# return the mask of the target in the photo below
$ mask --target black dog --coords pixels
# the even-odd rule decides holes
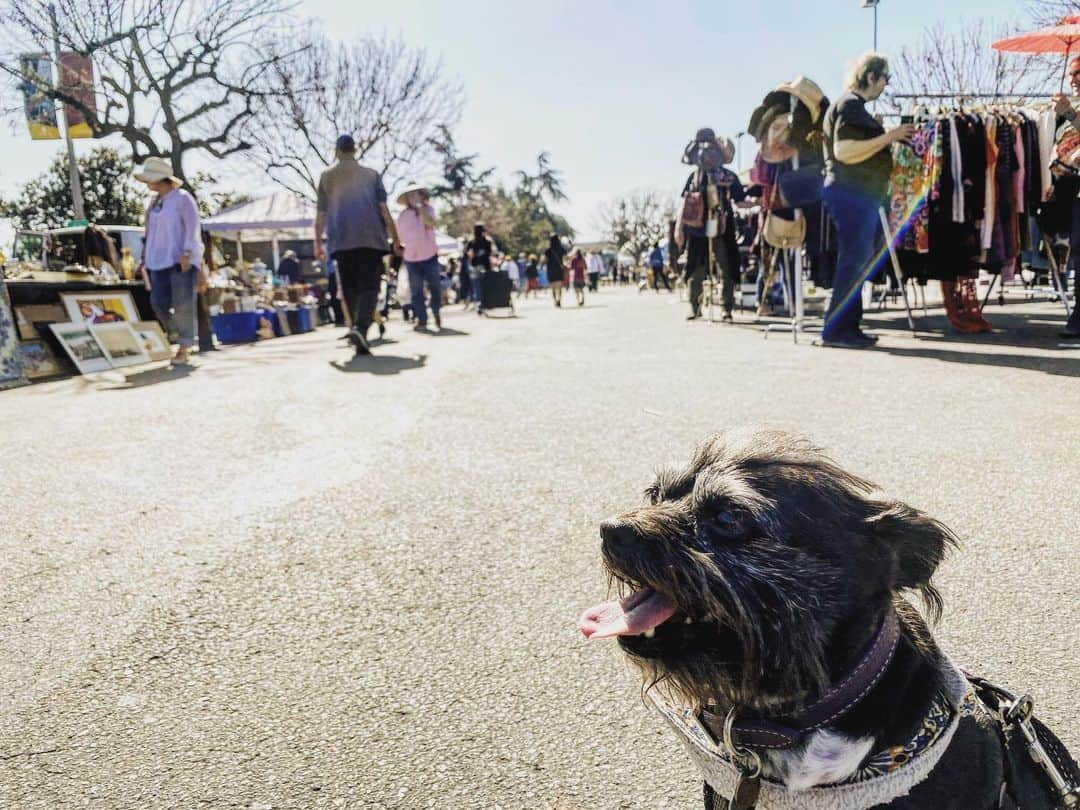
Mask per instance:
[[[942,604],[930,578],[956,539],[947,527],[919,511],[882,495],[872,484],[841,469],[807,441],[779,432],[714,436],[700,445],[686,469],[662,471],[647,492],[648,504],[601,525],[603,561],[612,579],[631,594],[585,612],[578,626],[588,638],[613,638],[643,671],[648,692],[687,745],[706,776],[706,806],[740,807],[920,808],[978,810],[1003,807],[1056,808],[1046,775],[1036,768],[1017,729],[1004,729],[997,702],[978,697],[995,694],[988,685],[971,685],[937,647],[920,615],[900,594],[916,592],[932,619],[940,615]],[[1060,743],[1037,724],[1066,780],[1080,779]]]

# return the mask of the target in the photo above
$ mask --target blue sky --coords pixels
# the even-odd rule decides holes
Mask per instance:
[[[731,136],[744,127],[751,111],[769,89],[800,74],[809,75],[835,98],[847,61],[872,46],[873,12],[861,9],[861,0],[762,0],[756,3],[688,0],[553,0],[543,3],[514,0],[395,0],[389,3],[366,0],[302,0],[299,11],[323,19],[327,31],[343,37],[369,32],[397,34],[440,57],[448,75],[463,82],[468,102],[458,130],[458,143],[506,176],[518,168],[531,166],[537,153],[547,149],[564,175],[571,200],[562,209],[583,236],[597,234],[596,208],[609,198],[635,188],[656,187],[677,191],[685,177],[679,159],[683,145],[701,125]],[[1002,22],[1025,19],[1021,0],[880,0],[878,49],[887,54],[917,41],[924,26],[974,15]],[[45,168],[57,144],[32,144],[21,127],[13,134],[5,127],[0,133],[0,193],[12,193],[13,186]],[[228,178],[237,188],[266,189],[266,178],[248,172]],[[754,143],[744,138],[742,153],[744,165],[753,157]]]

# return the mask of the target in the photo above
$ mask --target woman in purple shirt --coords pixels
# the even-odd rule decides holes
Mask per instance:
[[[144,284],[150,292],[151,305],[166,331],[177,334],[179,347],[172,362],[180,364],[187,363],[190,348],[196,341],[196,289],[198,273],[202,260],[201,226],[194,198],[180,187],[183,183],[172,174],[172,168],[167,160],[157,157],[147,158],[141,171],[135,174],[136,179],[146,184],[155,195],[147,211],[145,241],[143,253]]]

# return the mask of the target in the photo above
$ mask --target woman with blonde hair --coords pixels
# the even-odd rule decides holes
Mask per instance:
[[[838,256],[832,296],[821,337],[825,346],[862,349],[873,345],[876,339],[861,332],[863,282],[873,273],[874,248],[880,223],[879,209],[885,204],[893,165],[891,144],[909,139],[914,133],[913,125],[903,124],[889,132],[866,110],[866,103],[880,97],[891,79],[887,58],[875,53],[866,53],[854,63],[849,73],[846,92],[831,105],[825,116],[823,130],[826,153],[826,176],[823,195],[825,207],[835,223],[838,243]]]

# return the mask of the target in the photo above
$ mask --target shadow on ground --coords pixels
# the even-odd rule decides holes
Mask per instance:
[[[1054,357],[1008,354],[995,354],[965,351],[961,348],[957,350],[948,350],[924,345],[917,348],[907,348],[895,346],[883,346],[875,350],[898,356],[941,360],[939,361],[1013,368],[1025,370],[1037,371],[1059,376],[1080,377],[1080,351],[1069,357]]]
[[[470,333],[446,327],[443,327],[437,332],[431,329],[427,329],[417,330],[419,334],[431,337],[444,337],[469,336]]]
[[[421,354],[408,357],[389,355],[357,355],[347,362],[333,361],[329,365],[340,371],[348,373],[366,373],[382,376],[393,375],[406,371],[422,368],[426,366],[427,355]]]
[[[163,366],[127,375],[121,371],[117,376],[105,375],[96,379],[91,387],[95,390],[121,391],[161,384],[185,379],[197,371],[199,367],[186,364]]]

